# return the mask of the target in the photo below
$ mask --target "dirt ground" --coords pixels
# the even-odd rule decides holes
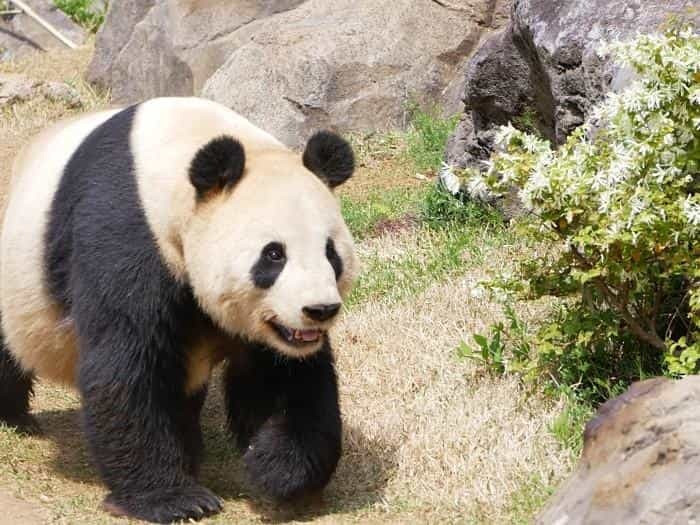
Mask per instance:
[[[215,385],[205,408],[203,424],[207,451],[201,481],[225,499],[225,512],[204,523],[504,523],[516,521],[512,500],[531,480],[557,481],[570,469],[568,454],[556,444],[547,429],[559,410],[555,405],[525,391],[515,379],[485,376],[456,354],[455,348],[469,333],[482,331],[499,316],[499,308],[471,292],[485,275],[480,268],[445,283],[436,283],[421,294],[402,301],[378,300],[359,305],[346,313],[334,333],[344,422],[344,454],[336,474],[320,502],[297,508],[277,508],[260,501],[246,489],[238,456],[230,446],[224,427],[221,394]],[[40,381],[32,408],[44,430],[42,437],[25,437],[0,428],[0,523],[126,523],[102,513],[100,506],[106,491],[89,459],[79,422],[79,401],[76,393]],[[28,137],[52,121],[74,112],[58,104],[39,99],[0,113],[0,184],[5,188],[12,158]],[[91,52],[89,48],[77,52],[42,55],[19,64],[0,65],[0,72],[21,72],[38,79],[69,80],[84,95],[84,112],[108,105],[108,94],[96,93],[81,80]],[[424,183],[407,166],[394,164],[379,151],[369,154],[347,193],[358,196],[375,188]],[[359,247],[361,252],[381,252],[390,244],[397,252],[417,241],[408,231],[366,240]],[[503,246],[484,258],[498,265],[510,259],[512,247]]]

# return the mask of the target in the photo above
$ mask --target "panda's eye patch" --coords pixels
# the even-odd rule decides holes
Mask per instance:
[[[262,289],[267,289],[274,285],[274,284],[286,265],[287,260],[284,247],[280,242],[271,242],[264,246],[258,259],[251,269],[251,277],[255,286]]]
[[[285,261],[286,257],[283,245],[277,242],[272,242],[263,247],[263,254],[268,260],[272,262],[279,263]]]
[[[336,280],[339,279],[342,274],[343,270],[343,262],[341,258],[337,252],[335,246],[333,239],[329,238],[328,237],[326,245],[326,257],[333,269],[335,274]]]

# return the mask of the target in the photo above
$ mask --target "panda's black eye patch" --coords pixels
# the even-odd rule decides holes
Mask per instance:
[[[333,269],[335,273],[336,280],[338,280],[342,274],[343,270],[343,263],[341,258],[335,249],[335,245],[333,239],[328,238],[326,245],[326,256]]]
[[[251,277],[253,282],[256,287],[264,289],[270,288],[274,284],[284,268],[287,261],[284,246],[278,242],[271,242],[264,246],[257,261],[251,269]]]

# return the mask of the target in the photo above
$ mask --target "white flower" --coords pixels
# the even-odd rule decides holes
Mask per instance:
[[[700,201],[695,200],[688,196],[683,203],[683,213],[691,226],[700,226]]]
[[[459,179],[455,173],[453,167],[448,164],[443,162],[441,167],[439,171],[439,179],[448,191],[454,195],[458,194],[461,188],[461,183]]]

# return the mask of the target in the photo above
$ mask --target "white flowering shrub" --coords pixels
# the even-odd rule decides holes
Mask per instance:
[[[536,349],[536,365],[559,381],[592,384],[602,378],[625,381],[645,370],[656,373],[664,369],[675,375],[700,371],[700,38],[691,31],[674,29],[662,35],[639,36],[634,42],[606,44],[601,52],[613,56],[636,71],[637,79],[625,92],[609,94],[583,127],[574,132],[563,146],[553,151],[549,142],[509,126],[502,128],[497,140],[499,147],[485,175],[474,174],[473,186],[485,183],[495,192],[515,186],[530,213],[523,227],[531,238],[550,247],[548,257],[523,261],[515,278],[492,281],[490,287],[515,291],[522,299],[552,295],[566,298],[555,318],[543,323],[530,347]]]

